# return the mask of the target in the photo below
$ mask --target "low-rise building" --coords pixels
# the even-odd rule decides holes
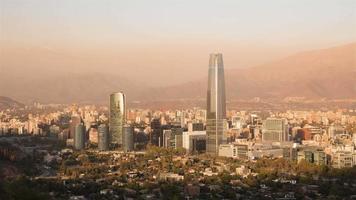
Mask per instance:
[[[319,149],[308,148],[308,149],[299,150],[297,159],[298,163],[304,160],[310,163],[313,163],[319,165],[327,165],[328,163],[328,159],[327,155],[323,150]]]
[[[354,163],[353,160],[353,156],[352,152],[348,151],[338,151],[334,153],[332,157],[332,166],[335,168],[341,168],[348,167],[352,167]]]
[[[184,176],[178,174],[172,173],[160,173],[158,177],[160,179],[158,180],[169,181],[182,181],[184,180]]]

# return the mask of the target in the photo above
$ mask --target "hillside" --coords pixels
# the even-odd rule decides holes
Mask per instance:
[[[301,96],[309,98],[329,98],[333,99],[342,98],[356,98],[356,43],[327,49],[302,52],[280,60],[256,67],[245,69],[234,69],[225,71],[227,98],[232,99],[240,98],[247,99],[255,97],[268,98],[282,98],[290,96]],[[207,81],[206,79],[196,81],[172,87],[156,90],[156,97],[161,99],[192,98],[201,99],[205,98]]]
[[[16,101],[8,97],[0,96],[0,110],[2,110],[10,108],[16,108],[25,106],[23,104]]]
[[[248,99],[256,97],[275,99],[291,96],[303,96],[309,98],[328,98],[332,99],[347,98],[356,98],[356,43],[325,49],[302,52],[273,62],[251,68],[225,70],[227,99]],[[124,91],[127,95],[129,101],[137,100],[142,102],[184,99],[197,100],[195,99],[205,100],[207,83],[206,78],[175,86],[156,88],[149,88],[144,83],[154,78],[159,78],[159,72],[156,77],[148,76],[147,80],[141,80],[134,77],[129,79],[112,74],[85,72],[60,72],[50,68],[53,71],[38,71],[37,77],[29,77],[20,71],[12,74],[4,70],[0,83],[0,95],[13,97],[25,103],[31,102],[35,100],[45,103],[71,103],[76,102],[99,103],[107,103],[109,94],[115,91]],[[208,66],[205,71],[200,72],[207,75]],[[230,57],[224,57],[226,61]]]
[[[353,44],[337,47],[327,49],[303,52],[272,63],[245,70],[232,70],[227,73],[227,80],[228,88],[233,92],[229,95],[233,97],[243,97],[260,96],[266,98],[277,98],[289,96],[302,96],[310,98],[345,98],[356,97],[356,43]]]
[[[124,78],[114,75],[107,74],[89,73],[84,72],[80,74],[74,73],[70,73],[63,75],[62,74],[58,75],[49,74],[48,76],[35,79],[33,79],[26,77],[18,77],[15,75],[10,78],[18,81],[7,80],[11,85],[9,88],[5,83],[4,85],[0,84],[1,95],[14,97],[26,103],[30,103],[34,101],[38,101],[44,103],[107,103],[110,93],[118,91],[124,91],[130,99],[135,98],[139,93],[140,95],[141,86],[134,83]],[[3,78],[2,82],[6,82]]]

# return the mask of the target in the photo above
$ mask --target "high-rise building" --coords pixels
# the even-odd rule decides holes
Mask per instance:
[[[177,141],[175,139],[177,135],[182,135],[183,133],[183,128],[170,128],[172,129],[163,130],[163,147],[170,148],[175,148],[176,146],[175,142]]]
[[[268,118],[264,121],[262,129],[262,141],[265,142],[278,142],[289,141],[288,132],[288,127],[286,122],[285,119],[273,118]]]
[[[100,151],[104,151],[109,150],[109,127],[107,125],[103,124],[101,124],[98,128],[98,148]]]
[[[150,142],[151,144],[157,146],[163,146],[163,129],[159,119],[154,119],[151,121],[151,125]]]
[[[124,152],[129,152],[134,150],[134,130],[132,126],[128,125],[124,125],[123,130],[123,148]]]
[[[69,126],[69,133],[68,137],[69,139],[73,139],[74,137],[75,132],[75,128],[79,123],[80,125],[81,119],[79,115],[73,115],[72,114],[71,119]]]
[[[74,146],[76,150],[80,150],[84,149],[85,145],[85,137],[86,131],[85,126],[81,123],[79,124],[75,127],[74,142]]]
[[[88,131],[88,134],[89,138],[88,138],[90,143],[98,143],[98,132],[97,128],[92,127],[92,129],[91,127]]]
[[[111,143],[115,144],[116,145],[120,148],[122,148],[123,141],[123,136],[122,129],[123,131],[123,126],[126,120],[126,100],[125,95],[121,92],[117,92],[119,93],[114,93],[110,95],[110,114],[109,127],[111,139]]]
[[[217,155],[219,149],[219,145],[224,143],[224,136],[226,112],[226,102],[225,87],[224,68],[223,63],[222,54],[218,53],[210,54],[209,67],[208,81],[207,98],[207,112],[206,131],[207,135],[206,150],[207,153]]]

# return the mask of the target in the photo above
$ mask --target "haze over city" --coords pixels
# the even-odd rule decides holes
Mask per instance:
[[[43,75],[64,78],[69,74],[76,73],[84,74],[97,73],[114,75],[122,79],[152,87],[165,87],[197,80],[206,77],[207,54],[215,51],[224,53],[226,69],[245,68],[257,66],[281,59],[299,52],[345,45],[356,41],[356,19],[354,0],[334,1],[257,1],[195,1],[188,4],[183,1],[156,1],[152,2],[130,1],[37,1],[1,0],[0,37],[0,71],[6,76],[34,79],[43,79]]]
[[[0,0],[0,199],[13,200],[33,199],[38,200],[135,200],[195,200],[204,199],[245,200],[290,200],[329,199],[356,200],[356,0],[248,0],[195,0],[146,1],[130,0]]]

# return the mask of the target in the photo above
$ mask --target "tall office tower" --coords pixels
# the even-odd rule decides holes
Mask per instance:
[[[288,133],[288,127],[285,119],[273,118],[268,118],[264,121],[262,129],[262,141],[265,142],[282,142],[287,141],[289,140]]]
[[[68,138],[70,139],[74,139],[75,129],[75,128],[79,123],[80,125],[81,120],[80,116],[76,114],[75,114],[71,116],[71,119],[69,127],[69,133]]]
[[[163,145],[161,146],[168,148],[174,148],[176,147],[175,140],[176,136],[184,134],[183,133],[183,128],[177,128],[173,127],[173,128],[165,130],[163,130]]]
[[[117,92],[119,93],[114,93],[110,95],[110,115],[109,126],[111,138],[111,143],[115,144],[116,145],[120,148],[122,148],[123,141],[122,143],[123,136],[122,134],[123,126],[126,120],[126,100],[125,95],[121,92]]]
[[[132,126],[128,125],[124,125],[123,128],[123,148],[124,152],[129,152],[134,150],[134,130]]]
[[[151,125],[150,142],[151,144],[157,146],[163,146],[163,129],[159,119],[154,119],[151,121]]]
[[[86,130],[84,125],[82,124],[84,123],[82,123],[78,124],[75,128],[74,141],[74,146],[76,150],[80,150],[84,149],[85,145],[85,138]]]
[[[170,130],[163,130],[163,144],[162,146],[166,148],[172,147],[169,145],[172,143],[170,143],[172,136],[172,130],[168,129]]]
[[[109,127],[107,125],[103,124],[101,124],[98,128],[98,148],[100,151],[104,151],[109,150]]]
[[[210,54],[209,67],[208,81],[207,98],[207,112],[206,131],[207,133],[206,150],[207,153],[216,155],[218,154],[219,146],[220,144],[224,143],[224,130],[226,127],[224,126],[226,118],[226,105],[225,86],[224,69],[222,55],[223,54],[218,53],[214,54]]]

